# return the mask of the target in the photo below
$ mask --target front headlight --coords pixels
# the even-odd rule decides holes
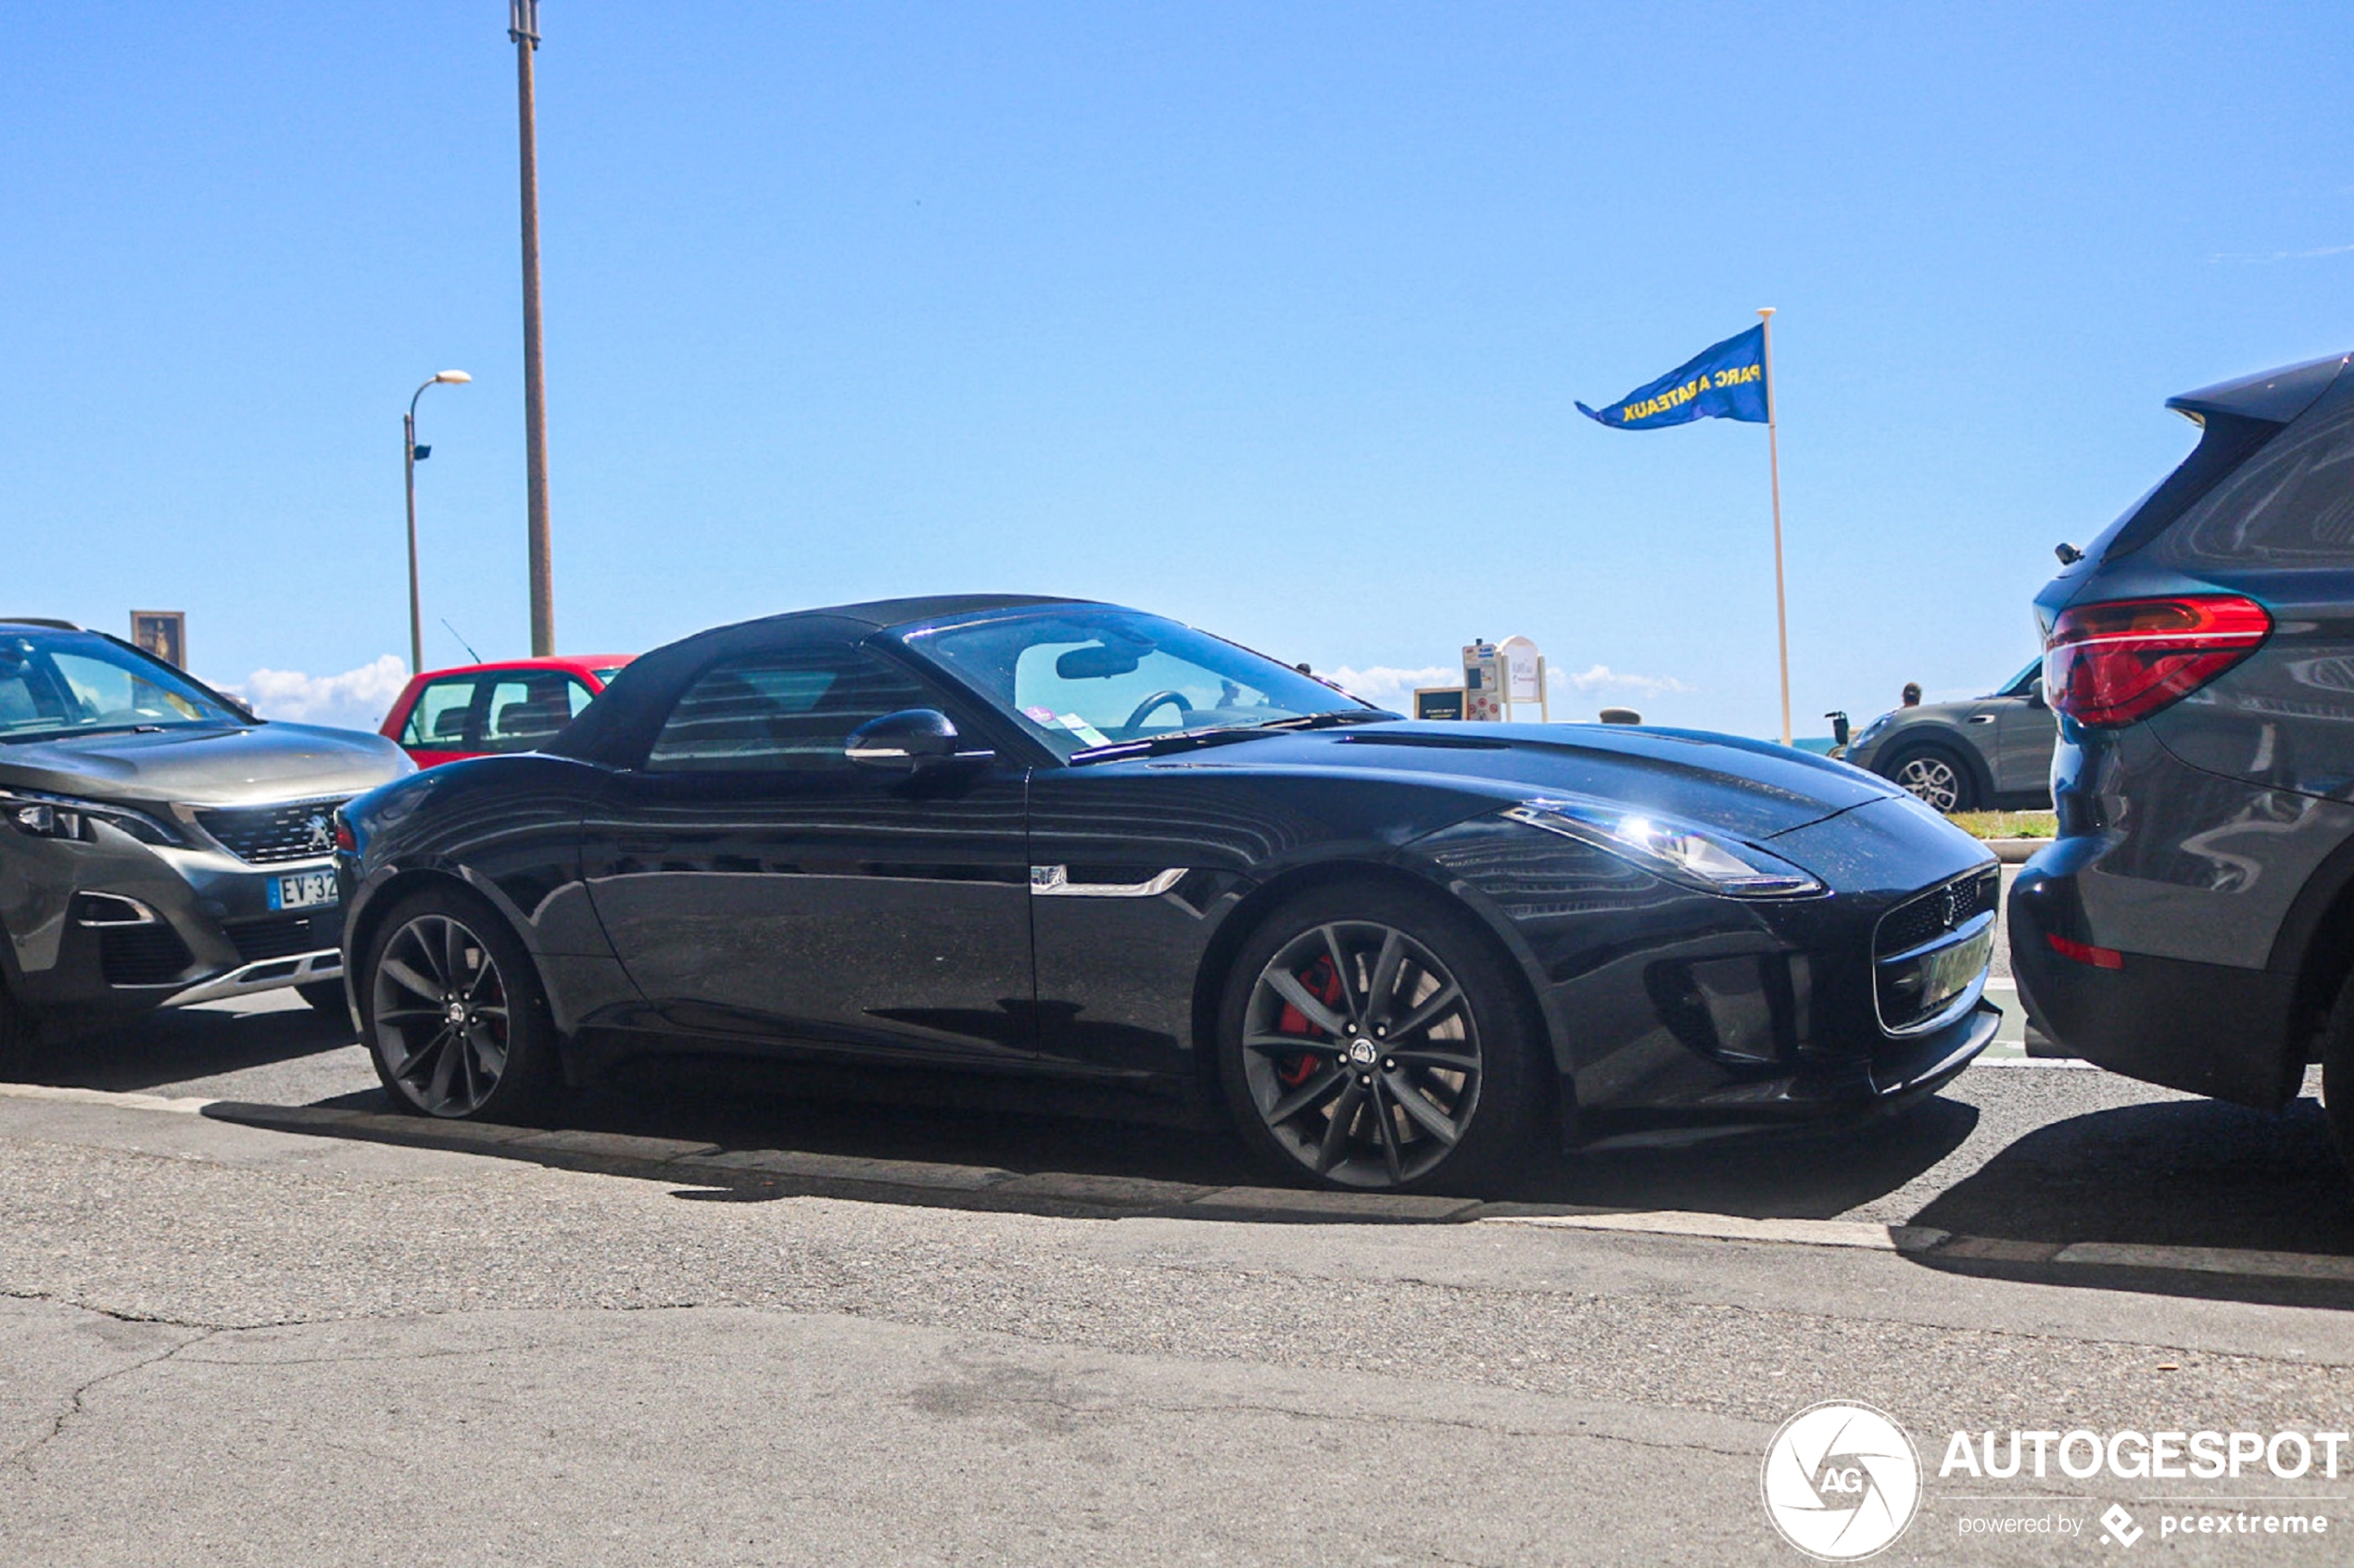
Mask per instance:
[[[1782,897],[1821,892],[1824,885],[1808,872],[1746,844],[1737,843],[1686,823],[1597,801],[1550,797],[1532,799],[1501,814],[1515,821],[1584,841],[1631,861],[1668,879],[1715,893],[1740,897]]]
[[[1887,728],[1892,715],[1889,714],[1883,714],[1871,721],[1852,738],[1848,750],[1852,753],[1856,749],[1868,743]]]
[[[0,790],[0,823],[27,837],[95,842],[94,826],[102,822],[146,844],[184,845],[186,840],[163,821],[133,810],[18,788]]]

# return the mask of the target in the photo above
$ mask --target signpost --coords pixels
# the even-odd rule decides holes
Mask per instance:
[[[133,610],[131,613],[132,639],[136,647],[178,668],[186,668],[185,628],[185,612]]]
[[[1428,688],[1414,690],[1413,717],[1420,720],[1461,721],[1464,718],[1465,690],[1462,688]]]
[[[1545,660],[1531,639],[1515,635],[1498,646],[1504,666],[1504,716],[1509,718],[1512,705],[1535,702],[1540,708],[1540,722],[1550,722]]]

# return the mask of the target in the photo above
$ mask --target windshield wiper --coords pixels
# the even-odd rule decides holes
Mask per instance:
[[[1134,756],[1159,754],[1163,751],[1218,744],[1261,737],[1269,732],[1266,726],[1215,726],[1188,730],[1178,730],[1138,740],[1108,743],[1074,752],[1069,760],[1072,765]]]
[[[1073,753],[1069,760],[1074,765],[1132,756],[1158,754],[1162,750],[1220,744],[1270,734],[1401,719],[1401,715],[1380,710],[1361,709],[1302,715],[1244,726],[1210,726],[1087,748]]]
[[[1365,723],[1403,722],[1403,715],[1377,708],[1336,711],[1269,721],[1253,727],[1262,730],[1310,730]]]

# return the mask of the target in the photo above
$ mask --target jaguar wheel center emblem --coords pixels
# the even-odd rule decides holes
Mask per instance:
[[[1378,1049],[1371,1040],[1358,1038],[1350,1043],[1347,1052],[1348,1058],[1352,1065],[1361,1068],[1371,1067],[1378,1057]]]

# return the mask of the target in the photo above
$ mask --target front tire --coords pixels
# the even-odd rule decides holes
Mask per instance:
[[[547,1002],[530,955],[502,918],[488,905],[462,889],[435,887],[410,895],[386,915],[369,942],[357,985],[364,1041],[386,1092],[402,1111],[455,1119],[525,1121],[546,1110],[557,1091],[560,1071],[556,1036]]]
[[[1944,747],[1932,745],[1915,748],[1897,756],[1888,766],[1885,777],[1943,815],[1976,809],[1978,791],[1972,771],[1960,757]]]
[[[2340,1158],[2349,1178],[2354,1178],[2354,977],[2350,977],[2342,988],[2325,1025],[2322,1047],[2322,1097],[2325,1114]]]
[[[1220,1069],[1227,1101],[1243,1137],[1264,1160],[1288,1175],[1336,1188],[1365,1191],[1466,1190],[1495,1180],[1528,1147],[1546,1098],[1533,1030],[1501,959],[1468,918],[1436,900],[1383,888],[1336,886],[1310,891],[1279,908],[1245,942],[1228,977],[1220,1015]]]

